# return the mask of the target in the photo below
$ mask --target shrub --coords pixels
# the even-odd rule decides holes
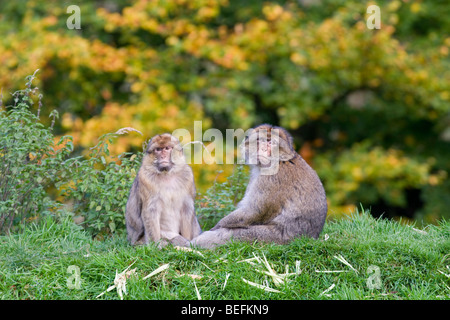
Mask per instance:
[[[99,138],[99,143],[91,149],[87,160],[82,157],[72,158],[68,162],[73,169],[70,179],[61,183],[61,190],[66,199],[74,201],[73,209],[75,214],[81,217],[82,223],[91,234],[102,237],[107,234],[116,233],[120,234],[125,232],[125,220],[124,213],[130,189],[142,159],[142,151],[136,154],[128,153],[123,153],[116,158],[110,157],[109,144],[113,142],[113,138],[129,131],[122,129],[115,133],[108,133]],[[123,128],[132,131],[137,131],[131,128]],[[108,163],[106,157],[110,158]]]
[[[46,190],[52,186],[56,181],[60,180],[65,171],[65,160],[73,149],[72,137],[63,136],[58,143],[54,144],[53,126],[58,114],[55,110],[50,114],[53,119],[51,126],[47,127],[38,121],[42,103],[42,94],[38,94],[38,101],[39,107],[36,115],[30,111],[31,106],[36,102],[32,99],[37,95],[38,88],[32,88],[32,82],[37,71],[33,75],[27,76],[26,89],[17,91],[12,95],[14,104],[0,109],[0,233],[7,233],[23,227],[26,222],[33,221],[59,207],[58,203],[50,199]]]
[[[27,77],[26,89],[17,91],[12,95],[14,104],[0,110],[0,186],[0,233],[9,233],[23,228],[27,222],[36,221],[46,214],[62,213],[63,204],[54,199],[60,195],[65,203],[73,202],[72,215],[79,215],[85,228],[93,235],[124,231],[124,211],[130,188],[143,153],[132,154],[124,153],[115,158],[110,157],[108,146],[118,135],[137,130],[130,128],[124,128],[114,133],[108,133],[99,138],[99,143],[91,149],[87,158],[83,156],[68,158],[73,150],[73,140],[71,136],[62,136],[56,144],[53,129],[58,113],[54,110],[50,115],[53,119],[51,125],[47,127],[41,123],[39,117],[42,106],[42,94],[37,94],[39,89],[31,86],[37,72]],[[38,105],[37,114],[32,113],[31,108],[36,103],[36,94]]]
[[[203,230],[208,230],[214,226],[220,219],[234,210],[238,202],[243,198],[248,181],[248,174],[244,165],[236,165],[231,176],[227,178],[227,182],[220,183],[214,182],[213,186],[208,189],[204,195],[199,195],[196,204],[196,213]],[[220,174],[222,170],[217,173]]]

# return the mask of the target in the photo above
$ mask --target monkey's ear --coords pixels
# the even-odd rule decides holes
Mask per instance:
[[[294,158],[295,156],[295,152],[290,150],[288,150],[280,149],[279,156],[280,161],[288,161]]]
[[[172,150],[171,157],[172,162],[176,164],[182,164],[186,163],[185,157],[184,154],[184,150],[180,143],[179,143],[175,145],[174,146]]]
[[[277,156],[277,152],[279,161],[286,161],[290,160],[295,157],[296,152],[295,152],[291,146],[290,142],[289,142],[284,139],[280,137],[277,141],[279,147],[274,150],[278,149],[278,152],[274,151],[274,156]],[[271,147],[274,148],[274,146]]]
[[[145,144],[144,149],[145,147],[145,153],[152,153],[153,150],[151,149],[152,143],[153,138],[152,138]]]
[[[274,127],[271,133],[272,149],[272,156],[280,161],[286,161],[290,160],[295,157],[296,153],[293,147],[293,139],[286,130],[280,127]]]

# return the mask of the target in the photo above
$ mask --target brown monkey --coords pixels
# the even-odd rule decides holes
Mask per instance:
[[[146,244],[150,242],[160,242],[160,246],[169,242],[175,245],[189,246],[189,241],[200,234],[201,230],[194,209],[194,200],[196,192],[192,170],[185,160],[182,148],[178,140],[172,135],[167,133],[153,137],[149,142],[140,168],[131,188],[125,214],[128,241],[132,244]]]
[[[237,209],[219,221],[215,227],[203,233],[194,239],[191,243],[196,246],[210,248],[226,243],[232,238],[239,241],[252,242],[256,240],[263,242],[272,242],[283,244],[303,235],[317,238],[323,228],[327,212],[327,204],[325,192],[322,184],[316,173],[293,148],[293,139],[284,128],[264,124],[252,129],[241,146],[247,163],[251,165],[251,175],[243,200],[237,205]]]

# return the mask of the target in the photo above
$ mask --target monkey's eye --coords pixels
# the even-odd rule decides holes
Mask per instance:
[[[162,148],[158,147],[155,149],[157,152],[161,152],[162,150]]]
[[[164,149],[167,151],[171,150],[171,147],[165,147]]]

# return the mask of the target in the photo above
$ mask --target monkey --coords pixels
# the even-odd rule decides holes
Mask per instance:
[[[294,239],[303,236],[317,238],[322,230],[324,225],[327,213],[327,203],[325,191],[320,179],[317,174],[293,148],[293,138],[284,128],[266,124],[262,124],[252,129],[240,146],[246,163],[251,166],[250,178],[243,198],[238,204],[235,210],[223,218],[210,230],[202,233],[191,241],[191,246],[211,249],[232,240],[251,242],[257,241],[267,243],[287,244]]]
[[[195,213],[194,202],[196,191],[192,169],[186,162],[180,142],[170,134],[166,133],[152,137],[146,148],[140,168],[132,185],[126,207],[125,217],[126,221],[127,239],[131,245],[144,244],[151,242],[157,242],[160,248],[170,243],[177,246],[187,246],[192,239],[202,232]]]

